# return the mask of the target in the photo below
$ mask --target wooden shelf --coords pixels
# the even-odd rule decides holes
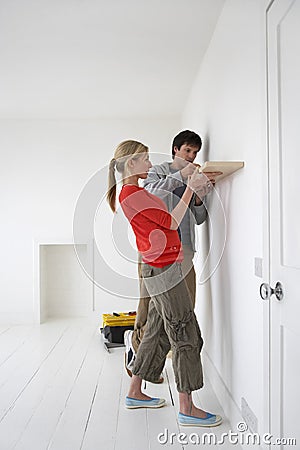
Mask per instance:
[[[216,182],[232,174],[238,170],[244,167],[244,162],[240,161],[207,161],[199,168],[199,172],[205,173],[210,172],[222,172],[222,174],[215,177]]]

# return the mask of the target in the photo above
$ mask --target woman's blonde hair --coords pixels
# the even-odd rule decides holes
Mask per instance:
[[[116,210],[116,184],[115,169],[120,173],[124,175],[125,173],[127,164],[130,159],[135,159],[134,156],[143,153],[148,152],[148,147],[141,143],[133,140],[127,140],[120,143],[116,149],[113,157],[109,164],[108,183],[107,200],[113,212],[117,211]]]

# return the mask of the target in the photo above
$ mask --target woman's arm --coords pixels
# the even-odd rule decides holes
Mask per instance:
[[[131,194],[121,201],[122,208],[126,210],[126,215],[131,223],[136,214],[140,214],[146,217],[151,221],[167,229],[177,230],[187,210],[194,191],[197,187],[199,183],[199,175],[197,167],[192,175],[188,177],[187,186],[179,202],[171,212],[168,212],[165,204],[162,200],[150,193],[148,193],[143,189],[139,189],[132,186],[128,189],[132,190]]]
[[[170,212],[171,218],[170,230],[176,230],[179,226],[185,214],[188,207],[193,194],[193,191],[190,186],[187,185],[187,186],[179,202],[174,209]]]
[[[192,174],[193,175],[188,176],[186,188],[179,202],[170,214],[172,218],[171,222],[170,229],[175,230],[178,228],[185,214],[187,209],[189,208],[189,204],[193,195],[193,193],[199,184],[199,173],[197,167]]]

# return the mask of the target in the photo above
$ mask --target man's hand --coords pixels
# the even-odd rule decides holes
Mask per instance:
[[[185,180],[194,173],[196,168],[200,167],[200,166],[190,162],[187,162],[187,164],[184,168],[180,170],[183,180]],[[198,172],[198,169],[197,170]]]
[[[199,172],[202,173],[207,177],[209,181],[211,181],[214,185],[215,183],[215,177],[223,174],[223,172],[219,171],[215,172]]]

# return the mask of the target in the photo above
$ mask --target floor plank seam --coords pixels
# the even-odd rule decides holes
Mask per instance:
[[[41,362],[39,366],[35,371],[28,381],[18,394],[17,396],[9,407],[0,419],[0,424],[3,420],[7,415],[15,406],[18,400],[30,384],[36,375],[40,370],[45,361],[46,361],[56,346],[60,341],[61,340],[64,333],[63,333],[56,342],[47,354],[46,356]],[[67,328],[63,331],[65,332]]]
[[[117,416],[115,432],[114,441],[114,445],[113,449],[115,450],[116,449],[117,441],[117,433],[119,425],[120,412],[120,408],[123,407],[124,407],[123,402],[122,393],[124,381],[124,378],[125,374],[123,370],[122,372],[121,381],[119,391],[119,404]]]
[[[9,327],[5,329],[0,332],[0,336],[5,333],[12,328],[10,327]]]
[[[46,384],[44,391],[35,407],[35,408],[32,413],[25,425],[24,429],[20,435],[19,436],[13,448],[15,448],[22,439],[22,438],[26,431],[31,421],[35,415],[37,410],[42,403],[47,394],[47,386]],[[81,335],[78,335],[76,340],[72,342],[72,343],[67,350],[67,354],[68,353],[75,347],[80,336]],[[61,366],[59,366],[56,372],[53,375],[54,380],[55,378],[60,371],[61,370]],[[62,337],[66,334],[64,333],[63,332],[61,337]]]
[[[80,450],[82,449],[84,442],[84,441],[88,427],[88,426],[90,419],[92,411],[94,405],[95,399],[98,389],[99,376],[97,382],[97,383],[95,388],[91,403],[88,414],[84,430],[82,438],[80,445]]]
[[[14,350],[0,363],[0,367],[1,366],[7,362],[28,340],[31,337],[33,333],[28,333],[28,334],[21,343],[18,344]],[[0,337],[2,334],[4,333],[0,333]],[[11,329],[7,329],[6,331],[10,330]]]
[[[147,436],[148,446],[148,450],[151,450],[151,445],[149,435],[150,434],[149,431],[150,431],[149,428],[150,428],[149,425],[149,418],[148,411],[146,408],[146,423],[147,427],[146,425]]]
[[[94,338],[95,337],[95,333],[93,333],[88,345],[82,361],[75,377],[66,399],[64,407],[61,411],[59,415],[53,432],[46,450],[50,449],[53,443],[54,439],[55,436],[61,421],[66,410],[74,387],[75,386],[83,366],[86,359],[89,351],[89,347],[91,342]]]
[[[166,377],[168,385],[169,392],[171,400],[171,403],[173,407],[175,406],[174,403],[174,401],[171,387],[168,374],[167,368],[165,368]]]
[[[92,413],[95,402],[96,397],[98,392],[100,383],[100,379],[102,374],[105,361],[106,355],[104,355],[97,379],[97,380],[94,392],[92,399],[91,405],[89,409],[88,417],[87,418],[85,427],[83,435],[80,446],[80,450],[81,450],[84,444],[85,439]],[[94,333],[98,335],[98,331]]]

